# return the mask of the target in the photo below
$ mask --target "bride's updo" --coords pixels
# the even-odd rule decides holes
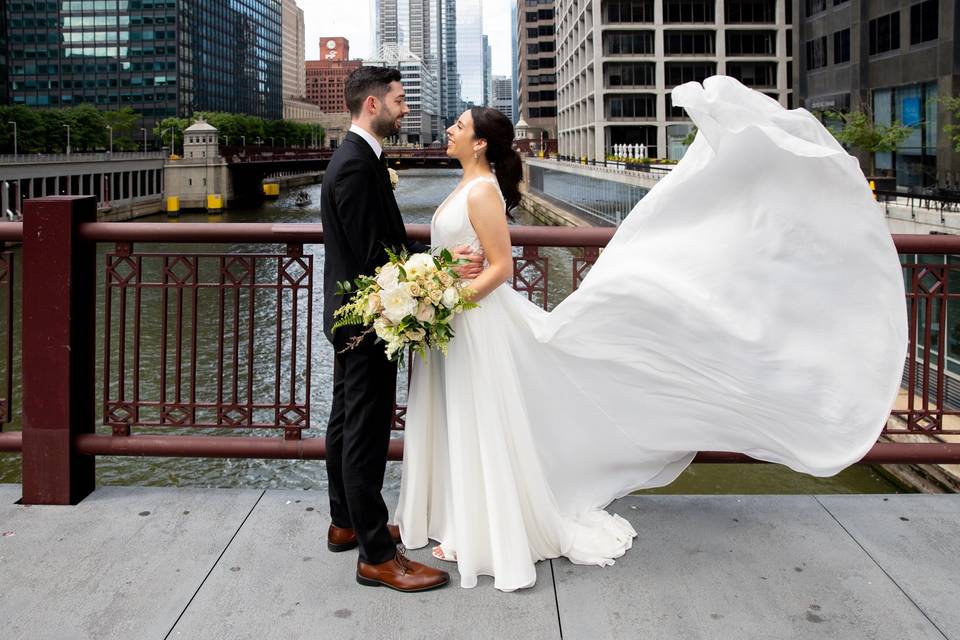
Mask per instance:
[[[487,107],[472,107],[471,113],[475,138],[487,140],[486,157],[494,171],[507,207],[508,212],[519,204],[520,200],[519,184],[522,180],[522,164],[519,154],[513,149],[514,129],[509,119],[498,110]]]

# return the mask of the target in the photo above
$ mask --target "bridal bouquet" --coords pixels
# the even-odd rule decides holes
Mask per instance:
[[[334,331],[341,326],[363,325],[369,328],[349,342],[347,349],[355,348],[368,333],[374,332],[386,345],[386,354],[389,359],[402,361],[405,348],[411,346],[423,357],[428,348],[436,348],[446,355],[448,343],[455,334],[450,324],[455,314],[479,306],[468,300],[465,288],[454,269],[462,261],[454,259],[451,253],[445,249],[438,254],[420,253],[409,256],[404,252],[397,254],[387,249],[389,262],[378,268],[373,276],[360,276],[353,282],[339,282],[337,291],[338,295],[350,295],[349,301],[335,311]]]

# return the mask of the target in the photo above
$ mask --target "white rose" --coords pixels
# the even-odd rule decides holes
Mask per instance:
[[[396,190],[399,183],[399,176],[397,172],[392,168],[388,168],[389,177],[392,189]]]
[[[393,338],[394,334],[388,321],[385,318],[381,317],[374,321],[373,325],[376,335],[384,341],[388,341]]]
[[[377,284],[384,290],[392,289],[397,286],[399,279],[400,272],[398,267],[392,263],[388,263],[381,268],[379,273],[376,278]]]
[[[430,255],[421,253],[411,256],[404,265],[404,270],[409,280],[415,279],[436,270],[435,263]]]
[[[384,291],[381,295],[382,303],[384,308],[383,315],[392,323],[397,324],[401,322],[405,317],[414,313],[417,308],[417,301],[411,296],[407,287],[402,285],[399,285]]]
[[[458,300],[459,296],[457,290],[452,287],[448,287],[443,293],[441,300],[442,304],[448,309],[452,309],[456,304]]]
[[[415,342],[419,342],[425,337],[426,333],[421,327],[416,329],[408,330],[406,333],[406,338],[411,341]]]
[[[424,302],[419,304],[415,317],[419,322],[428,323],[432,322],[435,316],[435,308],[431,304]]]

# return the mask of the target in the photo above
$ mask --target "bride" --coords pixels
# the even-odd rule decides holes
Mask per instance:
[[[579,288],[548,314],[511,288],[512,254],[506,215],[518,203],[521,168],[509,120],[491,108],[470,108],[448,131],[448,154],[463,164],[463,181],[435,212],[431,225],[432,247],[470,245],[486,254],[486,268],[470,285],[480,306],[456,317],[448,358],[436,353],[414,361],[409,394],[401,492],[396,517],[404,544],[415,549],[437,540],[436,557],[457,562],[463,588],[476,586],[479,574],[493,576],[496,589],[509,591],[534,585],[536,561],[564,556],[574,563],[608,565],[630,548],[637,533],[626,520],[603,510],[611,501],[634,490],[668,484],[703,450],[739,452],[818,476],[832,475],[861,458],[876,441],[899,387],[908,338],[902,276],[895,248],[856,160],[806,110],[785,110],[775,101],[722,75],[674,88],[673,103],[684,107],[700,131],[682,161],[628,215]]]

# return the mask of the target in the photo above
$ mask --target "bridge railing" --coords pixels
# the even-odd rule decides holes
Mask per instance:
[[[81,152],[68,154],[64,153],[46,154],[21,153],[16,155],[10,154],[0,154],[0,165],[9,164],[34,164],[80,162],[98,162],[163,159],[166,154],[162,151],[132,152]]]
[[[100,455],[293,458],[325,458],[323,437],[304,437],[303,430],[315,426],[310,417],[318,378],[330,378],[330,352],[315,321],[321,303],[313,255],[322,251],[323,229],[315,224],[230,224],[96,223],[93,197],[57,197],[28,200],[23,222],[0,224],[0,242],[22,242],[21,337],[13,335],[15,315],[12,252],[0,253],[0,296],[5,296],[0,319],[5,324],[0,347],[5,375],[0,417],[9,422],[15,345],[22,356],[22,431],[0,431],[0,451],[22,452],[24,503],[74,504],[94,489],[94,460]],[[960,350],[960,317],[948,332],[949,311],[960,295],[959,266],[947,258],[960,250],[960,238],[941,236],[896,236],[903,259],[912,344],[904,375],[904,394],[880,440],[862,461],[868,463],[960,463],[956,405],[950,402],[953,393],[951,353]],[[513,227],[515,288],[548,310],[579,285],[612,235],[611,228]],[[727,452],[700,452],[698,462],[747,462],[753,459]],[[425,225],[409,225],[410,237],[426,240],[430,231]],[[184,244],[183,251],[152,251],[151,243]],[[394,428],[404,429],[405,408],[399,396]],[[402,438],[391,440],[390,458],[402,456]]]

